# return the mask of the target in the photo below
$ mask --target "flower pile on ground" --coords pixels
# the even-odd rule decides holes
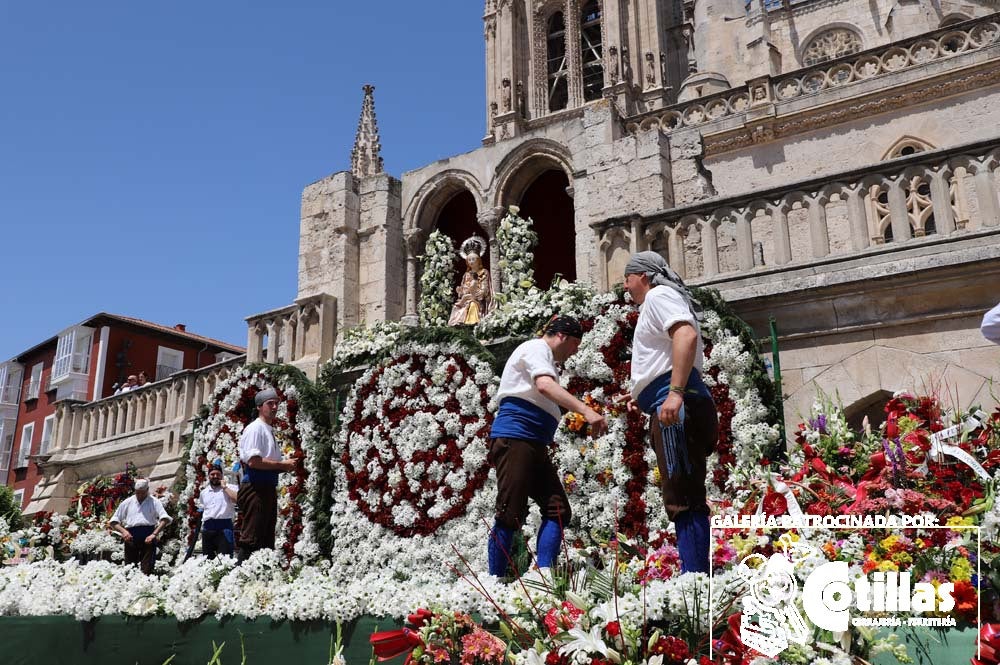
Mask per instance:
[[[295,557],[306,559],[315,558],[319,553],[314,531],[315,498],[320,494],[317,475],[320,471],[318,460],[323,459],[320,431],[313,413],[301,408],[302,393],[309,390],[308,382],[300,372],[284,366],[260,365],[240,368],[218,386],[213,394],[210,414],[196,432],[188,454],[185,485],[179,501],[186,511],[187,525],[186,536],[188,547],[193,543],[200,516],[198,494],[206,482],[210,465],[219,465],[230,474],[229,482],[237,482],[242,474],[238,451],[238,442],[244,428],[257,417],[254,399],[258,392],[269,385],[278,392],[279,406],[272,426],[277,443],[283,454],[301,460],[295,472],[281,474],[279,480],[277,545],[288,561]]]

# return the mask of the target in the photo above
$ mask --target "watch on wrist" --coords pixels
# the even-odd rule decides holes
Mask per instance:
[[[683,394],[686,390],[685,386],[671,385],[669,389],[669,392],[674,392]]]

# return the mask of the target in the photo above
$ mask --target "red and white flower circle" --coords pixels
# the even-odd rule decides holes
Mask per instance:
[[[405,538],[432,534],[444,524],[464,514],[470,502],[489,477],[488,440],[497,380],[489,364],[456,348],[413,345],[403,348],[396,356],[367,371],[357,380],[344,408],[340,458],[345,470],[347,496],[368,519]]]

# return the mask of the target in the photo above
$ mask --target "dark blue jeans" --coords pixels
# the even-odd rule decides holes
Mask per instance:
[[[211,519],[203,521],[202,530],[202,544],[203,552],[209,559],[213,559],[219,554],[232,555],[234,547],[233,521],[229,519]]]

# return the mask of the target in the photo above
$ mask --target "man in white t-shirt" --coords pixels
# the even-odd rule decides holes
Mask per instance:
[[[634,254],[625,268],[625,288],[640,308],[632,350],[632,408],[638,408],[651,416],[651,434],[661,478],[661,488],[666,512],[675,524],[683,572],[709,572],[709,513],[705,484],[708,457],[714,449],[718,435],[718,417],[713,399],[700,376],[704,352],[699,321],[700,308],[682,281],[659,254],[648,251]]]
[[[283,457],[273,435],[272,425],[280,401],[274,388],[267,388],[256,393],[255,400],[258,417],[244,429],[239,442],[239,453],[243,475],[237,498],[241,524],[238,542],[237,560],[242,561],[259,549],[274,549],[277,514],[277,486],[280,473],[294,471],[298,463],[296,459]]]
[[[499,577],[506,576],[515,531],[523,526],[528,510],[528,500],[532,499],[539,505],[543,518],[537,541],[537,565],[541,568],[552,567],[560,549],[563,527],[571,519],[571,510],[560,478],[548,455],[547,447],[552,443],[561,415],[560,407],[583,414],[594,437],[606,432],[605,418],[561,387],[556,363],[564,361],[577,352],[583,333],[581,324],[573,317],[555,316],[546,324],[542,337],[525,342],[516,348],[506,362],[497,396],[499,408],[492,425],[489,460],[495,466],[498,486],[495,521],[488,545],[489,573]]]
[[[1000,303],[984,315],[981,326],[981,332],[986,339],[996,344],[1000,344]]]
[[[156,550],[159,534],[172,520],[159,500],[155,497],[149,495],[149,484],[147,479],[139,478],[134,483],[134,495],[122,502],[115,511],[110,521],[111,529],[122,536],[124,541],[124,564],[139,563],[142,572],[149,575],[153,573],[156,555]]]
[[[232,555],[234,548],[233,521],[238,493],[238,485],[224,483],[224,475],[220,466],[213,465],[208,473],[209,483],[199,491],[198,499],[202,509],[202,553],[210,559],[214,559],[217,554]]]

